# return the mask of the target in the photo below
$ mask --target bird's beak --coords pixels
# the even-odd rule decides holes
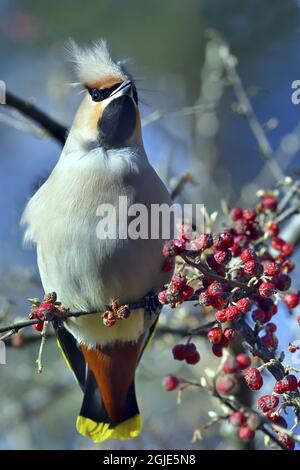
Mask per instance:
[[[110,96],[110,98],[118,98],[116,97],[127,95],[133,98],[132,83],[132,81],[130,80],[126,80],[115,90],[113,92]]]

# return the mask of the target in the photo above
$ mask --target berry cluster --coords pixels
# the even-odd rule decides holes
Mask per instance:
[[[174,308],[184,301],[190,298],[194,294],[194,290],[191,286],[187,284],[187,278],[179,273],[175,273],[172,278],[166,290],[160,292],[158,296],[159,300],[162,304],[168,304]]]
[[[200,360],[200,355],[194,343],[189,342],[185,344],[178,344],[174,346],[172,350],[173,358],[176,360],[180,361],[184,361],[188,364],[193,365],[197,364]]]
[[[254,210],[236,207],[230,212],[231,224],[218,234],[204,233],[198,236],[189,228],[182,226],[178,238],[167,243],[162,251],[166,261],[164,269],[170,271],[173,267],[174,258],[178,256],[184,260],[184,265],[180,265],[180,271],[174,274],[171,281],[159,295],[160,302],[174,308],[186,300],[192,299],[198,301],[198,305],[207,313],[214,313],[215,323],[206,334],[214,355],[220,357],[224,355],[221,370],[217,373],[215,385],[216,391],[219,395],[234,395],[238,388],[238,378],[242,375],[249,388],[255,392],[263,387],[263,377],[261,371],[264,367],[251,367],[251,358],[246,354],[228,355],[228,351],[224,354],[224,350],[237,340],[245,340],[241,335],[242,320],[253,322],[255,335],[260,339],[260,343],[274,355],[278,346],[277,329],[274,319],[278,311],[278,303],[282,300],[288,309],[295,309],[300,303],[300,292],[290,292],[291,282],[290,274],[295,267],[291,259],[294,247],[280,236],[280,228],[276,220],[278,213],[278,199],[276,192],[266,191],[260,193],[260,200]],[[299,384],[296,375],[287,374],[283,379],[276,382],[273,393],[258,398],[258,409],[276,423],[281,420],[280,411],[276,412],[280,399],[284,401],[284,394],[299,392]],[[257,427],[246,413],[242,410],[231,414],[229,420],[239,428],[238,435],[243,440],[253,440]],[[175,345],[172,351],[174,359],[192,364],[197,363],[201,357],[192,343]],[[288,449],[293,448],[293,441],[283,433],[278,433],[278,440]],[[295,352],[300,348],[290,343],[289,352]],[[300,314],[296,319],[300,326]]]

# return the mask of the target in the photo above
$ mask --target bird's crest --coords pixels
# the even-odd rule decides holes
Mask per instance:
[[[75,70],[78,79],[81,83],[86,84],[104,83],[107,81],[118,81],[126,79],[126,75],[127,75],[121,62],[116,62],[112,59],[108,49],[106,41],[102,39],[93,43],[91,47],[81,47],[74,41],[70,39],[68,49],[70,54],[71,60],[75,65]]]

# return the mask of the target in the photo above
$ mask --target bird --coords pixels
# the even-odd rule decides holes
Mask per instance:
[[[125,198],[131,209],[141,205],[150,211],[153,205],[170,207],[172,203],[168,189],[149,162],[143,143],[138,92],[134,79],[128,70],[126,61],[116,61],[112,57],[105,40],[101,39],[87,46],[81,46],[71,40],[69,50],[78,82],[82,88],[83,98],[76,113],[60,157],[48,178],[27,203],[21,221],[24,231],[24,242],[35,245],[39,272],[44,292],[55,292],[59,301],[68,310],[94,313],[54,323],[59,346],[66,361],[73,372],[83,392],[83,401],[76,425],[78,432],[96,442],[102,442],[108,439],[131,439],[137,437],[143,428],[135,390],[135,374],[139,361],[154,330],[161,308],[158,304],[136,308],[113,325],[103,324],[103,314],[109,306],[124,307],[142,299],[151,300],[169,281],[172,273],[164,269],[163,245],[169,236],[148,237],[124,236],[118,232],[113,236],[99,236],[99,208],[108,207],[113,209],[105,215],[109,232],[116,222],[114,216],[117,212],[119,225],[123,214],[119,198]]]

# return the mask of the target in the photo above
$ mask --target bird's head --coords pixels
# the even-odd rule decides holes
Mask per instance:
[[[110,55],[105,41],[94,43],[91,48],[81,48],[72,41],[71,46],[72,58],[74,62],[78,79],[85,89],[85,96],[77,112],[71,131],[85,143],[94,143],[106,149],[136,146],[142,145],[140,116],[138,106],[138,96],[135,84],[131,76],[126,70],[123,63],[113,61]]]

